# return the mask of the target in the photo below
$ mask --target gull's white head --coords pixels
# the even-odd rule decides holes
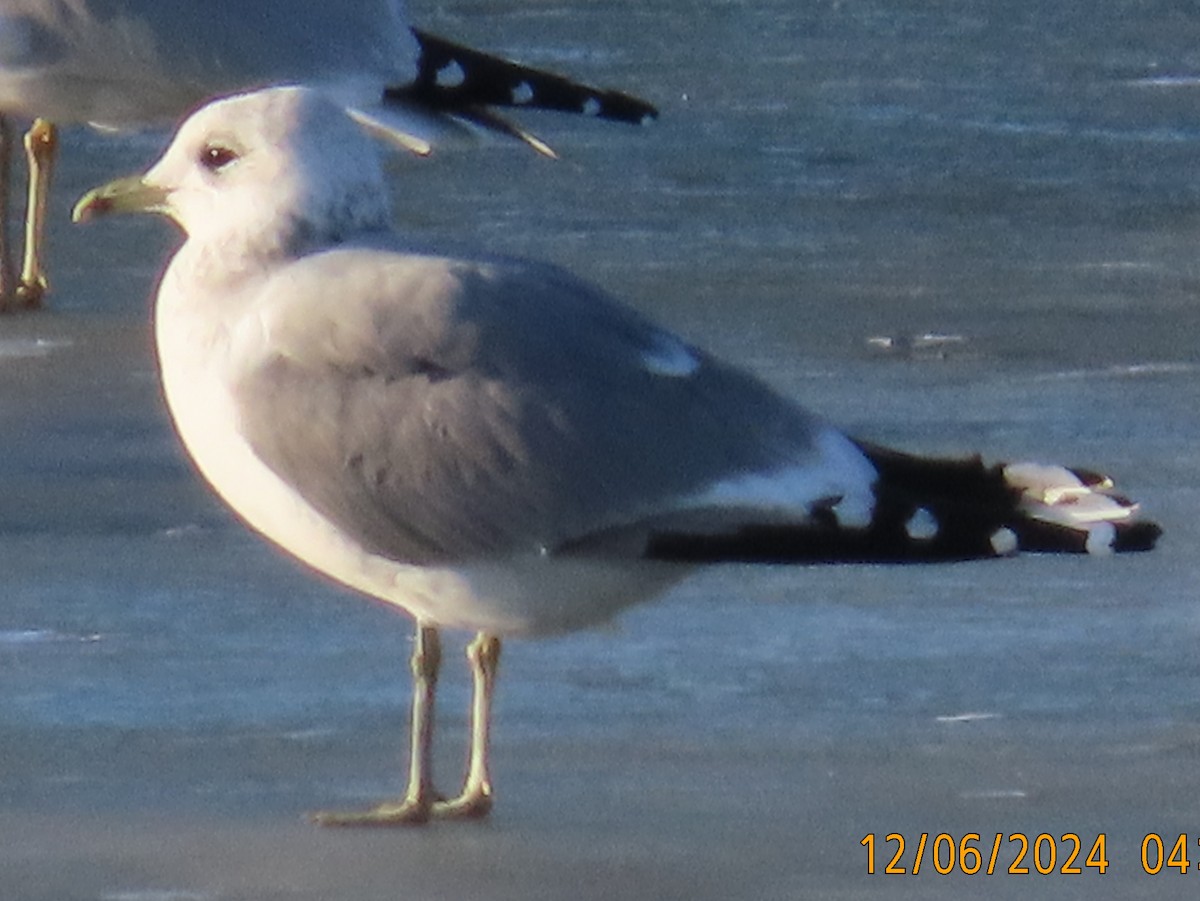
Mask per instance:
[[[75,208],[76,221],[112,212],[154,211],[167,215],[181,226],[193,243],[219,246],[223,255],[261,258],[294,254],[312,246],[333,243],[357,232],[387,227],[390,217],[377,149],[341,108],[317,91],[301,87],[277,87],[218,100],[199,109],[182,124],[165,154],[142,176],[113,182],[89,192]]]

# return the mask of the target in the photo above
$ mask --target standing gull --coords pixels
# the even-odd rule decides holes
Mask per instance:
[[[455,129],[453,121],[473,123],[520,139],[549,156],[554,154],[543,141],[492,111],[497,106],[553,109],[636,123],[657,115],[652,105],[623,93],[582,85],[564,77],[497,58],[409,27],[402,0],[221,0],[201,4],[190,0],[0,0],[0,309],[38,306],[48,287],[41,260],[47,197],[58,140],[54,123],[83,122],[113,128],[172,122],[211,96],[272,84],[304,83],[321,87],[370,129],[420,153]],[[29,171],[23,263],[18,277],[5,234],[14,133],[8,116],[35,118],[24,142]]]
[[[487,751],[491,705],[502,638],[561,632],[597,624],[664,589],[702,563],[731,560],[792,561],[937,560],[1008,555],[1020,548],[1097,553],[1149,549],[1160,532],[1100,476],[1054,466],[927,460],[856,442],[749,376],[698,350],[560,268],[523,260],[412,252],[392,230],[375,148],[326,97],[302,88],[279,88],[216,102],[187,119],[163,157],[145,174],[97,188],[75,207],[78,221],[114,212],[156,211],[176,221],[188,236],[163,275],[156,302],[156,337],[166,398],[178,432],[203,476],[249,525],[321,573],[410,612],[416,621],[409,785],[403,798],[365,812],[317,814],[328,825],[386,825],[485,815],[493,803]],[[429,769],[441,628],[477,632],[468,652],[475,684],[470,760],[462,793],[441,801]]]

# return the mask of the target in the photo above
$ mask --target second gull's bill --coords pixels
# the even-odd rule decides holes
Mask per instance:
[[[48,286],[41,259],[47,194],[58,141],[56,124],[85,122],[108,128],[170,123],[213,96],[274,84],[303,83],[324,89],[371,130],[419,153],[461,130],[457,122],[471,123],[521,139],[542,153],[554,155],[545,142],[494,112],[495,107],[545,108],[637,123],[656,116],[655,107],[628,94],[581,84],[555,74],[510,62],[410,27],[401,0],[238,0],[234,3],[198,3],[193,0],[0,0],[0,228],[6,221],[9,173],[6,163],[14,141],[10,115],[36,119],[24,140],[29,173],[24,260],[19,276],[0,230],[0,309],[38,306]]]
[[[918,458],[854,440],[756,380],[680,339],[566,271],[537,262],[488,256],[446,256],[414,251],[393,231],[376,149],[326,97],[302,88],[280,88],[223,100],[194,113],[149,172],[92,190],[75,208],[79,221],[117,212],[157,212],[174,220],[188,235],[163,275],[155,307],[157,344],[165,395],[178,433],[203,476],[249,525],[321,573],[409,612],[416,619],[409,784],[404,797],[363,812],[317,814],[328,825],[389,825],[485,815],[494,800],[487,755],[492,700],[502,638],[563,632],[608,621],[626,607],[663,591],[698,565],[715,562],[927,562],[1010,555],[1021,549],[1101,554],[1152,548],[1161,530],[1098,474],[1049,465]],[[461,794],[442,801],[429,768],[442,628],[475,631],[469,652],[475,687],[469,773]]]

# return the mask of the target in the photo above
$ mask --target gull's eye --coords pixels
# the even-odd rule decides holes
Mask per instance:
[[[211,172],[219,172],[235,162],[239,157],[237,152],[225,146],[216,144],[205,145],[201,152],[199,158],[200,165]]]

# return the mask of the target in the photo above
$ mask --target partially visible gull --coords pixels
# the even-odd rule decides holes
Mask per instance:
[[[83,122],[111,128],[171,123],[213,96],[272,84],[303,83],[324,88],[366,127],[421,154],[454,129],[450,121],[469,122],[519,138],[546,155],[554,154],[542,140],[494,113],[493,106],[545,108],[637,123],[656,116],[654,106],[624,93],[590,87],[550,73],[512,63],[409,27],[402,0],[233,0],[199,3],[189,0],[0,0],[0,309],[38,307],[48,287],[42,259],[46,200],[58,139],[54,123]],[[24,141],[29,170],[23,263],[18,275],[3,229],[7,220],[11,160],[15,138],[9,116],[35,119]]]
[[[494,799],[487,758],[491,706],[502,638],[562,632],[605,622],[630,605],[659,593],[701,564],[724,561],[924,561],[1005,556],[1022,549],[1102,554],[1151,548],[1161,531],[1098,474],[1056,466],[919,458],[856,441],[750,376],[719,361],[560,268],[521,259],[416,253],[393,231],[375,147],[322,94],[285,87],[226,99],[195,112],[148,173],[96,188],[75,207],[78,221],[116,212],[156,211],[174,220],[188,235],[163,274],[155,308],[157,345],[166,400],[179,435],[202,475],[247,524],[321,573],[409,612],[416,620],[409,785],[403,798],[363,812],[318,814],[329,825],[391,825],[487,814]],[[461,794],[441,801],[429,768],[442,628],[475,631],[469,652],[475,687],[469,773]]]

